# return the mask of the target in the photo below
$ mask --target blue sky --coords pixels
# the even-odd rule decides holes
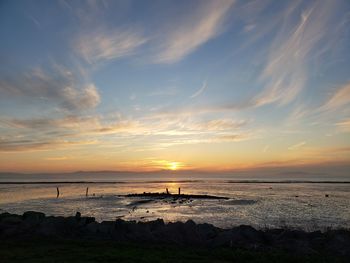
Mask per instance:
[[[323,1],[242,1],[236,0],[194,1],[20,1],[0,1],[0,132],[0,169],[4,171],[64,171],[88,169],[136,170],[163,169],[170,167],[215,170],[287,165],[349,164],[350,100],[350,2],[345,0]]]

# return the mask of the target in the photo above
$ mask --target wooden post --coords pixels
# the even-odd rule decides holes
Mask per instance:
[[[60,194],[59,189],[60,188],[56,187],[57,191],[57,197],[55,198],[58,198]]]
[[[169,192],[167,187],[166,190],[167,195],[169,195]]]
[[[87,186],[86,191],[86,197],[88,197],[88,192],[89,188]]]
[[[181,188],[179,186],[178,191],[178,195],[182,194],[181,193]]]

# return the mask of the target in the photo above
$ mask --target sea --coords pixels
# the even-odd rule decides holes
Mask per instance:
[[[74,216],[78,211],[84,216],[93,216],[98,222],[120,218],[124,220],[148,221],[161,218],[166,222],[184,221],[191,220],[197,223],[208,223],[223,228],[228,228],[240,225],[250,225],[259,229],[268,228],[283,228],[300,229],[309,231],[346,228],[350,229],[350,181],[304,180],[296,180],[240,179],[227,177],[223,178],[203,176],[178,177],[171,175],[165,178],[161,176],[145,176],[135,177],[119,174],[115,175],[94,173],[87,175],[26,175],[0,175],[0,213],[7,212],[21,214],[26,211],[36,211],[55,216]],[[230,199],[168,199],[156,200],[144,197],[126,197],[125,195],[133,193],[156,192],[166,192],[166,188],[170,193],[177,194],[180,188],[181,194],[195,194],[225,197]],[[57,197],[57,187],[60,193]]]

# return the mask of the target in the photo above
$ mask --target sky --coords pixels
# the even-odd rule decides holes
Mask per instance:
[[[55,172],[113,170],[131,171],[176,170],[220,171],[283,167],[350,167],[350,0],[300,1],[186,0],[170,1],[163,0],[143,1],[87,1],[0,0],[0,172]]]

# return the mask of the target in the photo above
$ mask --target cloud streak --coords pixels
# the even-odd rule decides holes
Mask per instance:
[[[133,29],[122,29],[106,30],[101,28],[96,30],[93,32],[89,32],[81,35],[75,42],[75,49],[78,54],[86,60],[90,64],[112,60],[132,55],[141,46],[147,42],[147,39],[135,30]]]
[[[245,140],[251,138],[251,133],[241,129],[247,125],[247,121],[237,121],[230,119],[214,119],[207,121],[197,121],[186,118],[179,118],[171,120],[160,118],[132,120],[123,119],[119,117],[117,120],[107,121],[100,117],[95,116],[87,117],[81,117],[72,115],[61,118],[11,119],[0,119],[0,128],[4,129],[8,131],[8,136],[1,137],[1,151],[22,151],[48,149],[51,144],[52,150],[63,145],[67,147],[88,141],[99,141],[100,146],[112,138],[123,138],[122,144],[127,145],[136,140],[141,140],[143,145],[147,145],[147,142],[152,142],[162,148],[178,145],[187,144],[231,142]],[[14,134],[20,139],[14,140],[10,134]]]
[[[347,120],[344,120],[340,122],[336,123],[337,128],[342,132],[350,132],[350,119],[345,119]]]
[[[96,87],[93,83],[79,80],[79,78],[67,69],[64,72],[53,69],[52,71],[44,71],[40,68],[35,68],[35,69],[25,72],[14,77],[10,76],[4,76],[0,78],[0,92],[5,96],[7,100],[12,99],[23,99],[40,101],[40,103],[46,102],[54,104],[64,110],[71,111],[81,111],[95,108],[100,102],[100,96]]]
[[[205,90],[207,88],[207,84],[208,83],[204,82],[200,89],[198,89],[195,93],[190,96],[190,98],[195,98],[202,94]]]
[[[69,148],[83,145],[94,144],[97,142],[95,141],[70,141],[58,140],[40,141],[36,141],[31,139],[13,140],[8,140],[0,139],[0,152],[11,152],[34,151],[51,151],[55,149]]]
[[[350,103],[350,81],[343,86],[338,89],[329,99],[326,103],[326,104],[319,109],[322,111],[333,111]]]
[[[306,2],[296,1],[287,7],[281,21],[276,21],[282,25],[271,47],[266,64],[260,76],[260,81],[264,87],[263,91],[255,98],[256,105],[259,106],[272,103],[277,103],[281,105],[285,105],[293,101],[305,87],[309,77],[309,66],[312,60],[316,59],[328,52],[339,38],[338,30],[333,29],[341,26],[339,21],[336,26],[332,23],[336,18],[338,5],[328,1],[309,1],[307,6],[300,11],[300,6]],[[300,17],[296,23],[295,17]]]
[[[305,145],[306,145],[306,142],[304,141],[293,145],[289,147],[288,146],[288,150],[297,150],[301,148]]]
[[[222,0],[220,1],[203,1],[197,2],[193,12],[189,13],[187,17],[182,17],[177,24],[170,29],[160,41],[157,48],[158,50],[153,61],[156,63],[164,63],[168,64],[177,62],[179,61],[189,54],[193,52],[202,45],[218,35],[222,30],[222,24],[228,12],[235,2],[234,0]]]

